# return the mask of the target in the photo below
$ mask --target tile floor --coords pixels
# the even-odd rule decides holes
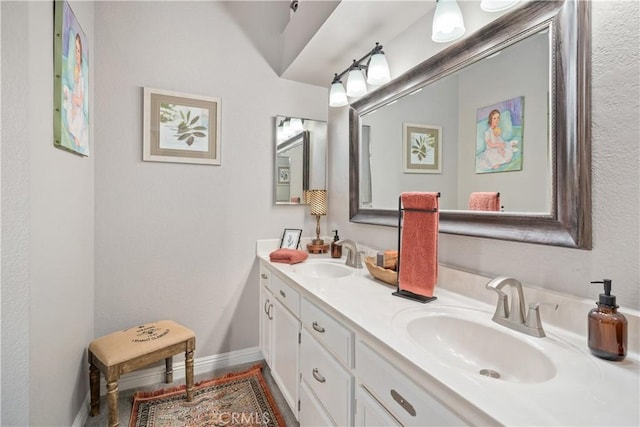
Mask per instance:
[[[162,382],[151,386],[143,387],[138,389],[124,390],[119,392],[119,410],[120,426],[124,427],[128,426],[132,407],[132,397],[135,392],[141,390],[154,390],[184,384],[184,379],[174,381],[171,385]],[[262,372],[268,386],[285,421],[286,427],[298,427],[299,425],[276,384],[275,383],[270,373],[269,367],[265,364]],[[89,416],[83,427],[103,427],[108,425],[108,417],[106,403],[106,399],[103,395],[101,399],[100,414],[94,417]],[[227,368],[215,370],[209,373],[196,375],[195,382],[224,375],[229,372],[245,370],[260,362],[252,362],[246,364],[238,365]],[[104,383],[104,377],[100,380]]]

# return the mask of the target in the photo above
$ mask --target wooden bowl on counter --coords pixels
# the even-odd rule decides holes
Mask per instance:
[[[368,256],[364,258],[365,264],[369,272],[374,278],[394,287],[397,286],[397,272],[393,270],[383,268],[376,265],[376,261],[375,257]]]

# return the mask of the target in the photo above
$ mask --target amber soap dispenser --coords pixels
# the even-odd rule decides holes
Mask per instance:
[[[338,235],[338,230],[331,230],[335,233],[333,240],[331,244],[331,257],[334,258],[341,258],[342,254],[342,245],[338,243],[340,239]]]
[[[611,292],[611,285],[612,281],[608,279],[604,279],[601,281],[594,281],[593,284],[598,283],[604,285],[604,293],[599,295],[599,301],[596,303],[597,307],[592,309],[588,315],[588,345],[592,354],[601,358],[614,361],[620,361],[624,359],[626,355],[627,343],[627,321],[624,315],[617,311],[616,298]]]

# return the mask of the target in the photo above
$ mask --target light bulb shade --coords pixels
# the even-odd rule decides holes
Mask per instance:
[[[291,118],[290,127],[291,129],[291,133],[295,135],[303,131],[303,124],[301,119],[299,118]]]
[[[310,215],[327,215],[327,195],[326,190],[308,190],[304,193],[305,195],[305,202],[310,205]]]
[[[497,12],[502,11],[508,9],[512,7],[520,1],[518,0],[482,0],[480,6],[483,11],[490,12]]]
[[[367,89],[366,84],[362,70],[358,68],[353,68],[355,69],[350,70],[348,74],[346,92],[347,96],[352,97],[359,97],[364,95],[367,93]]]
[[[437,0],[436,8],[433,21],[432,32],[432,40],[435,42],[449,42],[457,39],[463,36],[465,32],[464,22],[461,11],[456,0]]]
[[[383,52],[379,52],[372,55],[368,66],[367,77],[367,83],[373,85],[381,85],[386,83],[390,81],[390,75],[389,66],[385,56]]]
[[[340,107],[344,106],[348,104],[347,96],[342,82],[338,81],[333,83],[332,84],[330,89],[329,100],[329,105],[332,107]]]

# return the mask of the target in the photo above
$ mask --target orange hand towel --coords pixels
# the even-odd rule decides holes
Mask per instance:
[[[294,264],[302,262],[308,258],[308,254],[305,252],[300,250],[284,248],[280,248],[270,253],[270,261],[290,264]]]
[[[470,194],[469,205],[469,210],[490,211],[500,211],[500,193],[494,192],[474,192]]]
[[[406,290],[416,294],[429,297],[433,296],[433,292],[437,281],[438,269],[438,234],[439,222],[438,193],[415,192],[401,193],[401,200],[404,210],[401,241],[399,281],[399,290]],[[413,211],[413,209],[428,210],[435,210],[435,212],[429,212]]]

